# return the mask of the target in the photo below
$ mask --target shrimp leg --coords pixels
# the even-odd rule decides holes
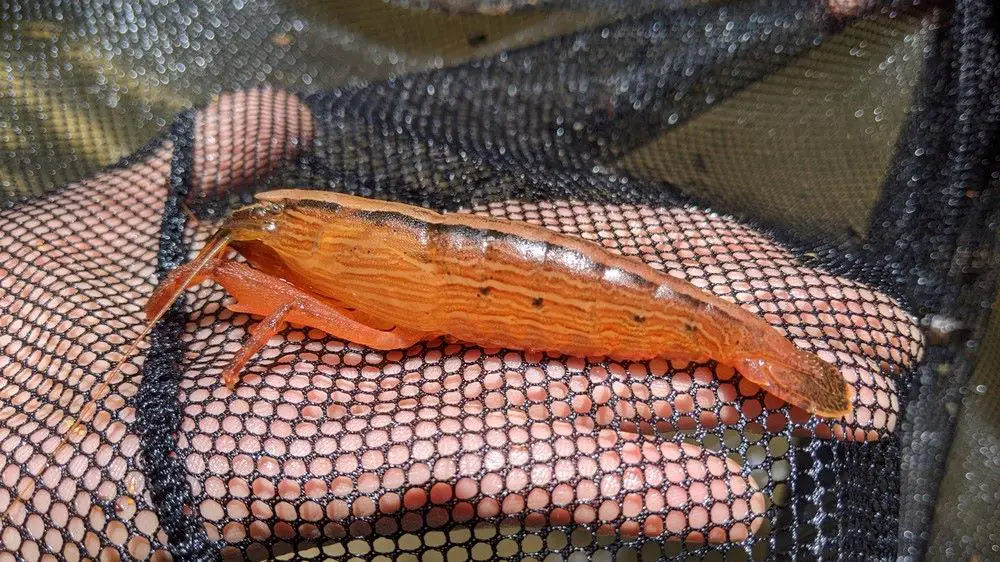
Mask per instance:
[[[266,343],[270,338],[278,332],[289,314],[297,303],[288,302],[276,309],[255,327],[249,339],[223,372],[221,376],[224,383],[232,390],[239,380],[239,374],[243,367]]]
[[[280,279],[238,262],[225,261],[215,265],[209,276],[228,290],[238,301],[228,308],[235,311],[265,316],[264,320],[256,326],[249,340],[222,374],[223,381],[232,388],[238,381],[239,374],[246,362],[262,348],[270,338],[279,332],[285,322],[307,325],[332,335],[376,350],[406,349],[424,338],[424,334],[396,328],[389,330],[379,330],[350,318],[330,304]]]

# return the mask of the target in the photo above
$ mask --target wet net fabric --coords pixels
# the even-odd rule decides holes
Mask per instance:
[[[946,407],[971,374],[993,291],[992,240],[997,51],[990,2],[960,2],[956,7],[761,1],[651,5],[544,4],[526,12],[513,5],[361,3],[340,6],[200,4],[6,6],[14,48],[9,68],[3,186],[11,205],[0,214],[0,559],[250,559],[534,560],[653,559],[682,555],[705,559],[885,559],[923,556],[954,417]],[[854,414],[837,422],[809,417],[714,362],[621,362],[486,349],[444,338],[393,352],[375,352],[302,326],[291,325],[250,363],[232,392],[218,378],[259,319],[226,310],[227,295],[216,284],[201,284],[160,323],[120,374],[104,385],[103,378],[143,327],[143,305],[160,275],[191,257],[213,231],[217,217],[256,190],[291,184],[538,223],[634,257],[752,310],[803,347],[836,364],[855,391]]]

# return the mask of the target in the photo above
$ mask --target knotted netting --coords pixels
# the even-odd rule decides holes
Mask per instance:
[[[996,528],[988,514],[996,491],[997,434],[989,423],[995,358],[983,349],[996,282],[997,17],[991,2],[699,1],[639,2],[357,2],[3,3],[4,69],[0,237],[0,560],[261,559],[428,560],[878,559],[997,555]],[[855,391],[853,414],[841,420],[820,419],[780,401],[714,360],[627,362],[492,349],[441,337],[404,350],[377,352],[302,325],[290,325],[251,361],[234,391],[218,379],[260,318],[229,311],[227,293],[210,281],[197,286],[163,319],[116,377],[106,377],[145,325],[144,303],[161,277],[198,251],[229,210],[279,185],[331,190],[456,212],[527,221],[594,241],[740,304],[838,368]],[[963,473],[974,474],[971,487],[951,483]]]

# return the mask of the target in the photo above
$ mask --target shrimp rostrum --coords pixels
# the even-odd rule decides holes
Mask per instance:
[[[146,308],[151,324],[188,288],[210,278],[224,287],[235,300],[230,309],[264,317],[222,376],[225,383],[234,386],[244,365],[287,321],[319,329],[335,337],[380,350],[403,349],[423,340],[445,335],[479,346],[626,360],[665,358],[710,358],[735,368],[741,375],[781,399],[822,417],[839,417],[851,412],[853,392],[835,366],[796,346],[763,319],[738,306],[632,258],[611,253],[596,243],[559,234],[541,226],[473,215],[442,214],[419,207],[328,192],[301,190],[278,190],[257,195],[257,202],[233,213],[194,260],[172,272],[156,289]],[[227,247],[242,255],[247,263],[226,258]]]

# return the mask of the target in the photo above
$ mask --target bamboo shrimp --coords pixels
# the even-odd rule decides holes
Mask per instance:
[[[222,285],[236,301],[229,309],[265,317],[221,376],[226,384],[234,387],[244,366],[286,322],[310,326],[336,337],[379,350],[405,349],[422,340],[446,335],[479,346],[626,360],[648,360],[656,358],[710,358],[735,368],[741,375],[781,399],[822,417],[838,418],[852,411],[853,392],[835,366],[800,348],[752,312],[632,258],[613,254],[596,243],[560,234],[537,225],[471,215],[441,214],[424,208],[330,192],[288,189],[259,193],[256,203],[233,212],[195,259],[173,271],[155,290],[145,309],[151,326],[187,288],[210,279]],[[248,263],[225,258],[226,248],[237,251]]]

